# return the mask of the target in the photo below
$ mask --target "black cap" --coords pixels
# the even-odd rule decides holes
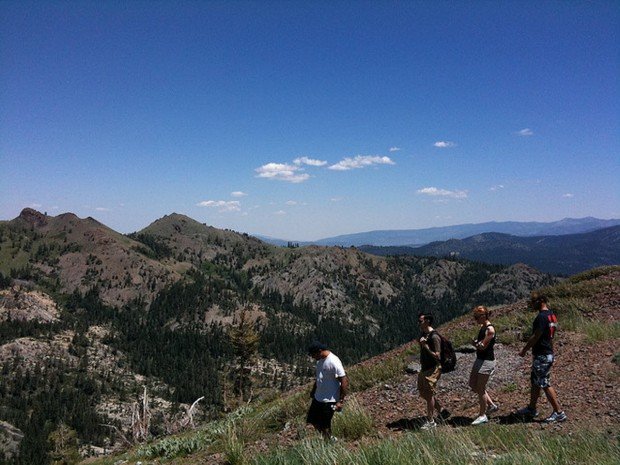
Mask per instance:
[[[329,348],[324,344],[320,342],[316,341],[314,341],[309,346],[307,351],[309,355],[313,355],[321,351],[326,350]]]

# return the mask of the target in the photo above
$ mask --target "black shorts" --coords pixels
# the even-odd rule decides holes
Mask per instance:
[[[307,423],[311,424],[320,430],[325,430],[330,428],[332,419],[334,412],[335,402],[320,402],[315,399],[313,399],[307,415]]]

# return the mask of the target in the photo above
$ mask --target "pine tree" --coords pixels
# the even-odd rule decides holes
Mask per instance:
[[[242,400],[248,400],[252,388],[251,371],[251,366],[257,354],[260,337],[256,329],[256,322],[252,321],[244,307],[240,315],[238,324],[230,329],[229,334],[230,341],[233,347],[235,357],[237,358],[237,366],[234,375],[234,386],[235,394],[241,396]]]
[[[55,430],[49,434],[48,439],[53,449],[49,453],[53,465],[72,465],[80,461],[80,455],[78,449],[78,440],[76,431],[70,428],[65,424],[61,422]]]

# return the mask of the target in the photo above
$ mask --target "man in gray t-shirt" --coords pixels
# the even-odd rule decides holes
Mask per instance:
[[[341,360],[322,343],[315,342],[308,349],[308,354],[317,361],[316,366],[315,381],[311,393],[312,402],[307,415],[307,423],[311,424],[327,439],[331,439],[331,421],[335,411],[341,411],[343,406],[348,389],[348,380]]]

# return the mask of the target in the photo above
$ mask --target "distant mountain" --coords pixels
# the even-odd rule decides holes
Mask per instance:
[[[525,263],[535,268],[546,272],[558,274],[573,274],[599,266],[620,264],[620,225],[585,233],[551,236],[520,237],[497,233],[484,233],[460,240],[456,239],[440,242],[434,242],[421,247],[384,247],[364,246],[359,249],[376,255],[407,255],[464,258],[488,263],[505,264]]]
[[[388,246],[420,246],[436,241],[443,241],[451,239],[461,239],[479,234],[493,232],[527,237],[532,236],[561,235],[582,233],[613,226],[620,225],[620,219],[611,219],[607,220],[590,217],[578,219],[567,218],[553,222],[490,222],[474,224],[467,224],[423,229],[401,230],[381,230],[337,236],[323,239],[313,242],[319,245],[342,246],[360,246],[365,245]]]

